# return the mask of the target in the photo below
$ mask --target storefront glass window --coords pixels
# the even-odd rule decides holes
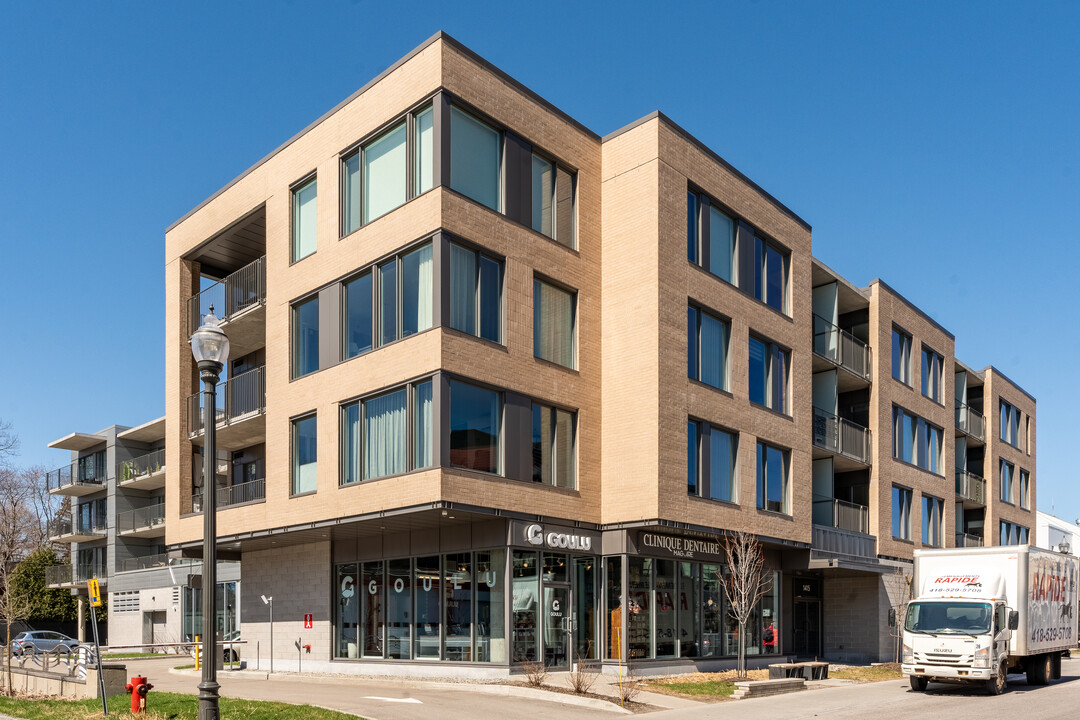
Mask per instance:
[[[471,557],[468,552],[444,556],[445,638],[444,659],[454,661],[472,661],[472,609],[471,604],[472,584],[472,570]]]
[[[655,560],[651,558],[634,557],[629,559],[628,568],[627,590],[629,598],[627,622],[628,653],[631,660],[651,657],[652,623],[652,571]]]
[[[359,584],[357,572],[358,568],[356,564],[338,565],[336,584],[337,608],[337,617],[335,625],[337,629],[337,642],[335,648],[335,657],[353,659],[358,657],[359,647],[359,624],[361,599],[357,592]]]
[[[568,582],[568,574],[567,555],[563,554],[557,554],[545,553],[543,557],[543,578],[545,582]]]
[[[512,594],[513,626],[513,662],[534,662],[538,660],[537,631],[537,608],[539,596],[539,578],[537,552],[514,551],[513,556],[513,585]]]
[[[678,566],[678,600],[677,604],[678,620],[678,633],[679,653],[681,657],[696,657],[700,654],[698,642],[698,630],[701,612],[700,592],[698,578],[700,566],[696,563],[680,562]]]
[[[598,655],[596,612],[599,601],[596,584],[597,565],[594,557],[573,557],[575,585],[575,608],[577,623],[575,639],[574,662],[584,659],[596,659]]]
[[[724,608],[724,598],[719,565],[706,564],[701,566],[702,589],[702,639],[701,656],[706,657],[722,656],[727,654],[724,632],[726,621]]]
[[[411,659],[410,614],[412,610],[411,559],[400,559],[388,561],[387,592],[387,657],[397,659]]]
[[[418,659],[423,658],[438,659],[440,655],[440,625],[441,621],[440,598],[442,590],[440,582],[441,576],[439,556],[416,558],[415,563],[414,587],[415,609],[415,629],[414,633],[415,647],[414,657]]]
[[[674,657],[676,653],[675,562],[671,560],[659,559],[654,561],[655,571],[654,590],[655,624],[655,654],[656,658],[665,657]]]
[[[622,580],[622,560],[620,556],[605,557],[605,627],[604,658],[609,659],[622,659],[623,635]]]
[[[506,637],[504,621],[505,593],[504,581],[505,561],[505,549],[475,553],[476,579],[476,660],[483,662],[506,663]]]
[[[384,609],[385,605],[385,587],[382,561],[362,563],[361,613],[363,634],[363,657],[383,657],[385,625]]]
[[[776,654],[780,652],[779,633],[779,619],[778,594],[779,573],[773,573],[770,589],[766,592],[759,603],[761,622],[761,652],[765,654]]]

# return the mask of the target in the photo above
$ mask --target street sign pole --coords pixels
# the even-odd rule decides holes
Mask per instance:
[[[92,627],[95,650],[98,680],[98,686],[103,708],[103,714],[107,716],[108,712],[105,686],[101,662],[101,652],[99,640],[96,613],[97,608],[102,605],[99,584],[96,578],[93,578],[88,581],[88,593],[91,607]]]

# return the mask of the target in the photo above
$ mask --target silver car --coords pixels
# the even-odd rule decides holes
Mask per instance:
[[[11,652],[18,656],[26,652],[47,652],[56,650],[65,651],[71,651],[79,646],[79,642],[75,639],[57,632],[45,631],[22,632],[12,640]]]

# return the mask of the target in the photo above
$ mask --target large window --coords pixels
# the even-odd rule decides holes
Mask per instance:
[[[749,384],[750,400],[755,403],[772,409],[778,412],[788,414],[787,392],[790,355],[788,351],[770,342],[750,336],[749,341]]]
[[[730,331],[730,323],[692,305],[688,309],[688,377],[726,391],[729,387],[728,374],[728,351]]]
[[[779,311],[789,313],[787,294],[790,259],[790,252],[774,243],[755,236],[755,258],[754,297]]]
[[[387,260],[344,283],[343,356],[347,359],[371,350],[376,345],[380,346],[431,328],[433,323],[433,246],[429,243],[419,248]]]
[[[1020,411],[1014,406],[1004,400],[1000,400],[999,405],[1000,427],[1000,439],[1005,442],[1015,447],[1019,448]]]
[[[364,480],[402,473],[414,469],[430,466],[432,462],[432,381],[428,380],[342,406],[342,471],[341,484],[350,484]],[[410,458],[409,445],[414,449]]]
[[[346,235],[405,203],[408,199],[433,188],[433,110],[428,107],[420,112],[408,116],[373,140],[342,158],[342,234]],[[413,145],[411,150],[407,141],[409,120],[413,121]],[[410,163],[413,169],[413,186],[409,187],[408,178]],[[414,157],[408,158],[410,150]]]
[[[939,475],[944,475],[942,453],[943,433],[942,429],[911,413],[898,406],[893,406],[893,457]]]
[[[296,262],[316,251],[316,222],[317,188],[316,178],[311,180],[296,188],[292,192],[292,262]]]
[[[942,388],[942,373],[943,357],[939,354],[924,345],[922,349],[921,382],[921,390],[923,395],[938,403],[943,403]]]
[[[1013,504],[1013,481],[1015,469],[1013,464],[1002,459],[999,462],[999,476],[1000,500]]]
[[[691,191],[688,195],[688,215],[687,219],[688,237],[687,247],[689,260],[729,283],[736,283],[736,243],[735,220],[720,210],[707,196],[697,194]]]
[[[317,488],[317,419],[315,414],[292,420],[291,442],[292,451],[291,493],[295,495],[315,492]]]
[[[499,393],[458,381],[450,381],[450,421],[449,436],[451,465],[491,473],[500,472],[500,411],[501,399]]]
[[[534,279],[534,306],[533,310],[534,330],[534,356],[571,368],[575,368],[575,313],[576,295],[541,280]]]
[[[318,297],[316,296],[296,304],[292,309],[292,377],[297,378],[319,369],[319,304]]]
[[[501,133],[456,107],[451,107],[451,188],[496,211],[501,210],[500,174],[501,164]]]
[[[557,487],[572,488],[576,486],[575,452],[576,422],[576,415],[569,411],[534,403],[532,403],[532,481]]]
[[[374,317],[373,272],[369,270],[359,276],[344,283],[344,306],[345,310],[344,325],[344,355],[346,359],[368,352],[373,348],[373,321]]]
[[[911,384],[910,365],[911,345],[912,339],[910,335],[894,326],[892,332],[892,377],[910,386]]]
[[[758,441],[757,448],[757,506],[762,509],[787,514],[791,514],[788,472],[789,452]]]
[[[502,342],[502,288],[503,266],[501,261],[460,245],[450,244],[451,327],[458,330],[496,342]]]
[[[688,491],[690,495],[729,502],[738,502],[736,472],[737,442],[736,435],[708,423],[690,420],[688,424],[687,442],[688,452]]]
[[[922,521],[922,544],[942,548],[944,500],[923,494]]]
[[[1020,507],[1024,509],[1030,509],[1030,483],[1028,471],[1021,469],[1019,472],[1018,486],[1019,502]]]
[[[911,513],[912,493],[910,489],[893,485],[892,490],[892,534],[894,538],[904,540],[911,540]]]
[[[1019,545],[1028,543],[1028,536],[1029,532],[1028,528],[1011,522],[1004,521],[1000,521],[1000,545]]]

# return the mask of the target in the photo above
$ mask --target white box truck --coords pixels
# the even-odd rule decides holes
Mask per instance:
[[[902,671],[908,676],[913,690],[924,691],[929,680],[983,683],[991,694],[999,694],[1006,688],[1008,672],[1026,672],[1028,684],[1042,685],[1061,677],[1061,653],[1077,646],[1078,558],[1026,545],[914,551],[912,591],[918,595],[909,603],[903,625]]]

